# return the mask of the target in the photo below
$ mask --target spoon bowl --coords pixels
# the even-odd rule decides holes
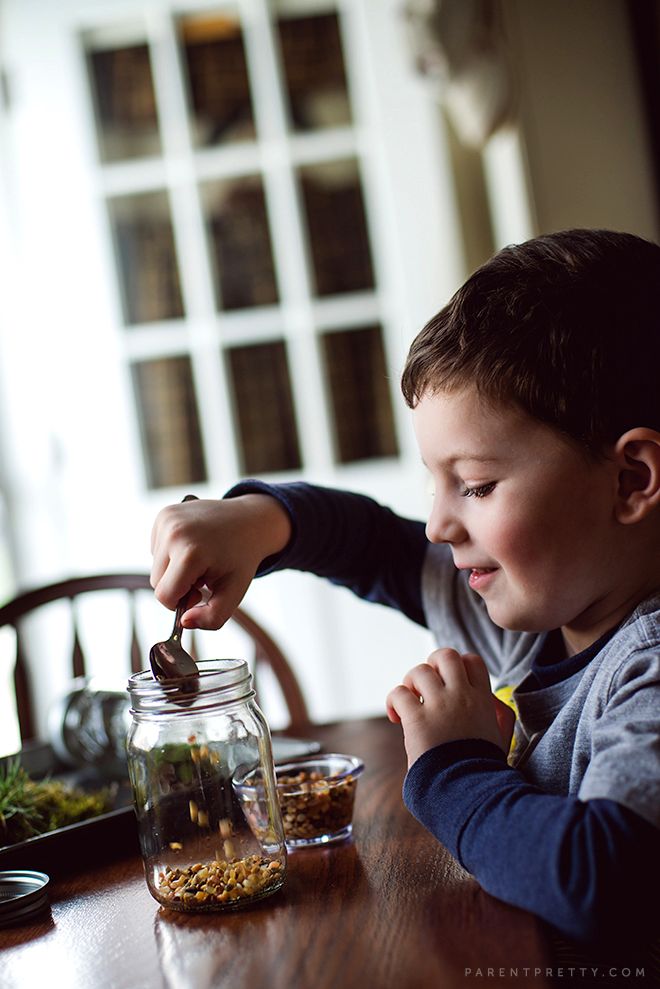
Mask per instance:
[[[196,685],[198,674],[198,667],[192,656],[184,649],[181,643],[182,632],[181,617],[186,609],[187,595],[179,602],[176,610],[173,630],[169,639],[155,644],[150,649],[149,658],[153,676],[160,681],[177,679],[194,681]]]

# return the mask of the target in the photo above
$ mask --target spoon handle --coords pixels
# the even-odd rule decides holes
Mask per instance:
[[[180,642],[183,630],[181,619],[182,615],[186,609],[185,607],[188,596],[188,593],[179,600],[176,610],[173,629],[171,637],[173,639]]]
[[[183,629],[181,622],[182,614],[185,612],[190,591],[188,591],[179,601],[175,613],[174,625],[172,634],[172,638],[180,642]],[[182,500],[182,503],[198,500],[197,496],[193,494],[186,494]]]

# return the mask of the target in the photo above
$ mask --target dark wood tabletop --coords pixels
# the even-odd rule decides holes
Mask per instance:
[[[436,840],[409,815],[400,797],[405,763],[400,729],[379,718],[318,727],[313,732],[327,750],[359,755],[367,765],[358,785],[352,838],[338,845],[297,851],[289,855],[287,882],[277,894],[246,910],[230,914],[192,915],[163,910],[148,892],[139,855],[135,854],[50,882],[50,911],[20,926],[0,930],[0,988],[29,989],[49,985],[78,989],[353,989],[464,989],[482,984],[544,987],[548,955],[541,926],[533,916],[486,895]]]

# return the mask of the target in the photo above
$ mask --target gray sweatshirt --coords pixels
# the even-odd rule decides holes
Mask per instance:
[[[427,621],[440,646],[449,646],[461,652],[478,652],[488,665],[496,688],[512,686],[518,717],[510,761],[530,781],[549,793],[574,795],[582,800],[604,798],[626,806],[655,826],[660,828],[660,593],[648,598],[633,611],[587,666],[560,682],[536,690],[521,689],[544,639],[540,634],[504,631],[491,622],[482,599],[469,586],[466,573],[455,569],[448,546],[432,546],[427,550],[422,579],[422,598]]]

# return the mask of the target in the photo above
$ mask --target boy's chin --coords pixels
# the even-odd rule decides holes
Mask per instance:
[[[559,626],[549,623],[538,615],[534,615],[528,612],[518,612],[485,602],[488,615],[493,623],[504,630],[516,632],[538,633],[547,632]]]

